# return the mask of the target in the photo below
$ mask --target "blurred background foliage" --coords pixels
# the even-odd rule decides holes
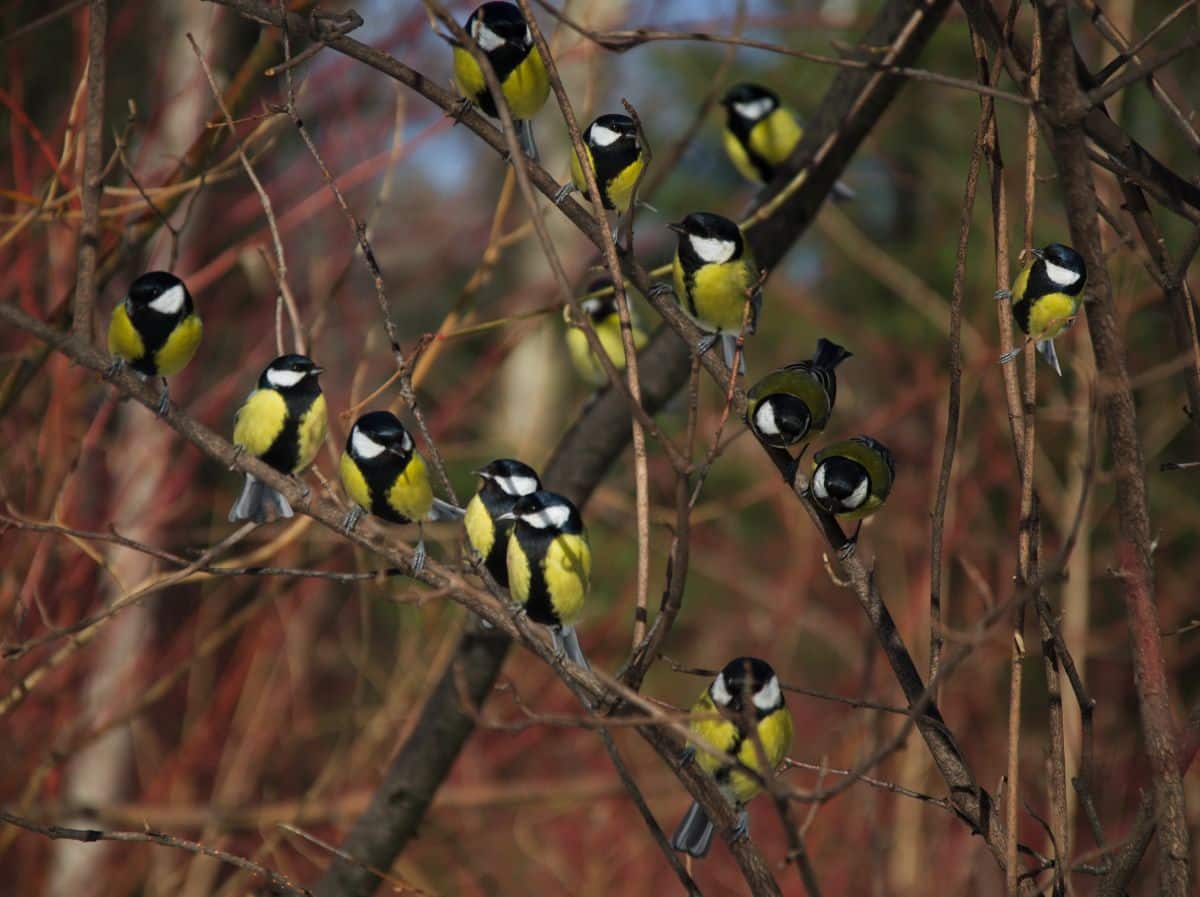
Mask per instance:
[[[368,798],[464,622],[464,611],[398,578],[339,584],[308,577],[190,577],[117,615],[6,710],[0,801],[11,808],[136,830],[144,824],[245,854],[304,883],[328,863],[328,853],[281,823],[334,843]],[[439,332],[417,368],[420,398],[461,500],[476,487],[470,471],[497,455],[541,465],[589,395],[566,359],[558,295],[505,166],[483,144],[417,95],[328,49],[293,71],[303,121],[369,233],[407,349]],[[869,432],[893,447],[900,476],[887,508],[863,530],[885,598],[917,659],[927,654],[930,517],[947,416],[948,310],[966,172],[980,106],[976,94],[918,81],[906,87],[845,174],[858,198],[826,209],[768,283],[761,327],[747,346],[750,379],[808,355],[821,335],[850,347],[828,440]],[[193,34],[224,84],[257,53],[238,128],[275,207],[294,291],[331,407],[331,449],[316,465],[327,479],[350,422],[346,413],[394,372],[370,278],[347,225],[289,120],[278,113],[284,79],[260,74],[283,57],[277,33],[195,1],[114,4],[110,17],[106,156],[125,133],[128,164],[116,163],[106,182],[104,249],[120,246],[147,210],[129,171],[152,198],[216,110],[185,34]],[[654,894],[676,886],[590,731],[530,723],[524,712],[570,714],[579,708],[545,668],[516,651],[447,785],[393,874],[428,894]],[[792,686],[894,704],[901,698],[854,599],[832,578],[818,537],[737,421],[696,507],[686,605],[665,650],[681,666],[714,669],[740,653],[765,656]],[[225,513],[241,478],[209,462],[164,426],[60,358],[51,358],[27,386],[5,399],[0,477],[7,515],[122,533],[185,556],[228,535]],[[1117,526],[1102,424],[1089,413],[1096,385],[1084,319],[1059,343],[1064,379],[1040,366],[1037,478],[1047,559],[1057,553],[1080,498],[1090,443],[1098,451],[1087,510],[1066,579],[1049,590],[1096,701],[1096,799],[1113,840],[1121,838],[1146,777],[1113,544]],[[52,164],[82,127],[78,92],[86,55],[86,11],[78,7],[26,33],[17,30],[47,12],[43,3],[15,0],[1,9],[2,47],[3,299],[49,319],[73,286],[78,207],[79,156],[71,154],[54,187]],[[130,250],[97,300],[104,320],[136,273],[172,263],[195,295],[208,329],[197,361],[172,384],[172,396],[202,422],[228,433],[233,409],[277,350],[269,236],[259,200],[235,161],[208,173],[163,230]],[[1200,695],[1195,592],[1200,501],[1194,472],[1158,473],[1161,462],[1200,460],[1200,432],[1188,417],[1170,316],[1144,265],[1113,177],[1097,170],[1098,193],[1123,230],[1104,232],[1135,385],[1156,533],[1158,602],[1180,718]],[[1013,592],[1019,490],[1000,377],[989,183],[983,175],[973,217],[965,288],[963,419],[946,529],[946,624],[952,641]],[[1003,883],[981,842],[944,808],[860,784],[812,811],[807,844],[827,894],[924,895],[933,869],[939,893],[1000,894]],[[715,75],[770,84],[801,112],[818,103],[835,69],[771,53],[690,42],[655,42],[615,56],[558,27],[552,42],[581,120],[634,103],[660,159],[688,125]],[[11,528],[0,532],[4,692],[70,642],[20,646],[90,616],[167,565],[111,545]],[[0,829],[0,877],[23,895],[251,894],[254,882],[212,862],[152,847],[54,844]],[[581,639],[594,663],[613,671],[628,652],[635,589],[632,467],[628,453],[584,510],[597,562]],[[754,197],[722,155],[716,110],[637,222],[636,254],[649,267],[670,259],[668,223],[698,209],[740,216]],[[997,625],[941,691],[941,706],[980,782],[992,788],[1004,775],[1009,633]],[[856,40],[880,4],[855,0],[790,3],[748,2],[743,35],[825,55]],[[901,726],[902,718],[793,693],[797,761],[848,768]],[[379,566],[305,519],[263,530],[229,550],[234,563],[351,571]],[[354,35],[446,84],[450,59],[419,3],[357,3],[366,25]],[[595,29],[655,26],[732,34],[734,4],[569,2],[567,12]],[[1194,178],[1197,157],[1140,84],[1109,101],[1109,112],[1166,165]],[[1032,637],[1026,675],[1022,794],[1030,810],[1045,816],[1045,686]],[[673,826],[687,801],[673,777],[633,736],[617,733],[664,828]],[[673,489],[671,467],[651,444],[653,604],[663,581]],[[1019,247],[1025,109],[998,104],[1014,247]],[[973,79],[969,31],[955,8],[918,63],[925,69]],[[881,778],[942,797],[922,741],[914,735],[875,770]],[[1034,245],[1068,239],[1048,157],[1040,156]],[[1115,0],[1105,11],[1129,35],[1144,35],[1176,5],[1170,0]],[[645,682],[647,695],[686,708],[706,682],[659,663]],[[582,285],[597,257],[563,217],[550,211],[547,220],[571,275]],[[742,893],[743,883],[723,846],[693,871],[707,894]],[[560,179],[567,171],[567,137],[549,105],[536,122],[545,164]],[[786,849],[770,807],[753,807],[753,833],[779,862]],[[1200,83],[1200,55],[1188,52],[1161,73],[1169,89]],[[722,408],[717,387],[703,384],[699,451],[709,444]],[[1079,48],[1094,70],[1113,56],[1079,14]],[[1175,256],[1190,235],[1187,223],[1159,209],[1156,217]],[[1166,49],[1198,26],[1195,6],[1155,42]],[[456,557],[458,532],[434,526],[434,557]],[[665,430],[680,437],[687,411],[681,399],[660,415]],[[1050,851],[1038,822],[1024,814],[1022,838]],[[31,348],[3,332],[5,366]],[[796,785],[830,784],[837,776],[795,770]],[[1195,831],[1200,783],[1185,779]],[[372,404],[401,410],[394,385]],[[1136,894],[1153,893],[1151,856]],[[211,167],[233,148],[220,131]],[[1070,751],[1078,752],[1078,714],[1070,715]],[[794,875],[779,875],[786,894],[801,893]],[[1092,846],[1079,819],[1077,854]]]

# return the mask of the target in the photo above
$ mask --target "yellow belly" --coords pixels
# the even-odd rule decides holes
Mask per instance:
[[[681,264],[676,256],[674,272],[676,291],[683,309],[701,329],[710,332],[722,331],[730,333],[740,333],[748,290],[758,279],[751,273],[751,267],[741,259],[718,265],[705,265],[697,271],[693,279],[690,291],[685,292],[686,284]],[[696,311],[693,316],[686,298],[689,294]]]
[[[196,352],[202,336],[203,328],[201,320],[198,315],[192,314],[186,318],[179,324],[156,354],[156,365],[161,376],[171,376],[180,371],[189,364]]]
[[[511,72],[500,85],[514,119],[532,119],[545,103],[550,91],[549,81],[543,61],[535,47],[518,67]],[[461,93],[466,97],[473,100],[487,91],[486,80],[481,69],[469,52],[459,47],[453,47],[454,78]]]
[[[108,333],[108,349],[111,354],[128,362],[133,362],[142,358],[145,353],[145,347],[140,335],[134,327],[126,311],[124,303],[117,305],[113,312]]]
[[[234,444],[240,446],[252,455],[261,456],[267,452],[285,425],[287,414],[286,402],[280,394],[273,390],[258,389],[250,394],[237,413],[233,436]]]
[[[745,149],[734,133],[726,128],[723,132],[723,142],[726,153],[736,169],[744,178],[756,183],[760,183],[762,179],[758,171],[751,161]]]
[[[607,193],[610,203],[617,212],[623,213],[627,212],[631,205],[634,187],[644,167],[644,159],[640,155],[635,161],[615,176],[607,186]]]
[[[481,499],[477,493],[469,502],[465,512],[464,523],[469,543],[472,549],[482,557],[486,559],[491,551],[495,540],[496,532],[495,526]]]
[[[788,159],[802,137],[802,130],[790,110],[780,107],[755,125],[750,131],[749,140],[751,151],[767,161],[772,166],[778,166]]]
[[[529,559],[517,538],[510,536],[508,543],[506,555],[506,565],[508,574],[510,595],[519,604],[525,604],[528,600],[530,594],[532,579],[532,572]]]
[[[312,463],[325,437],[327,428],[327,408],[326,401],[323,395],[318,395],[301,421],[299,429],[299,461],[292,473],[298,473],[304,470]]]
[[[584,332],[579,327],[569,327],[566,335],[568,350],[573,363],[580,376],[590,385],[598,388],[608,381],[603,369],[592,352]],[[614,314],[605,319],[595,327],[600,342],[610,360],[618,371],[623,371],[627,365],[620,332],[619,317]],[[648,336],[644,330],[635,324],[633,328],[633,338],[635,349],[640,351],[648,340]]]
[[[563,625],[571,625],[579,618],[590,586],[591,552],[586,540],[577,535],[560,535],[551,542],[543,563],[543,570],[554,608]]]
[[[348,452],[343,452],[339,466],[340,479],[347,496],[357,505],[367,511],[371,509],[372,502],[367,481]]]
[[[407,466],[396,479],[388,493],[388,503],[393,510],[413,521],[420,521],[427,517],[432,507],[433,497],[426,465],[422,457],[414,452]]]
[[[758,734],[771,769],[776,769],[783,760],[791,746],[793,735],[792,718],[785,707],[762,719],[758,726]],[[730,720],[722,718],[717,720],[692,721],[690,728],[697,736],[722,751],[729,752],[736,742],[737,728]],[[762,790],[756,780],[745,774],[734,771],[721,785],[724,792],[738,804],[745,804]],[[757,748],[752,737],[742,740],[737,752],[737,759],[751,769],[758,771],[762,769]],[[713,776],[728,761],[715,757],[706,751],[697,750],[697,763]],[[715,706],[708,700],[704,709],[698,704],[692,712],[710,714],[715,713]]]
[[[1037,299],[1030,308],[1029,329],[1030,337],[1037,340],[1053,339],[1069,327],[1078,311],[1078,299],[1062,293],[1052,293]]]

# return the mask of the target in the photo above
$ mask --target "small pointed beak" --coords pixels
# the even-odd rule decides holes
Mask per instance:
[[[496,517],[496,522],[500,522],[513,521],[517,519],[516,515],[512,512],[507,512]]]
[[[312,375],[316,376],[324,373],[325,369],[319,366],[315,366],[312,370]]]
[[[686,229],[681,222],[676,222],[667,224],[667,228],[681,235],[686,234]]]
[[[1032,249],[1031,252],[1032,256],[1040,260],[1044,259],[1045,255],[1044,251],[1041,249]]]

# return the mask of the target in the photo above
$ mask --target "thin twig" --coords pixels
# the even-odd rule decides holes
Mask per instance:
[[[99,217],[105,94],[105,41],[107,26],[107,0],[91,0],[89,7],[87,102],[85,116],[83,169],[80,190],[83,217],[79,233],[72,327],[76,336],[90,342],[92,338],[93,313],[97,286],[95,278],[100,236]]]

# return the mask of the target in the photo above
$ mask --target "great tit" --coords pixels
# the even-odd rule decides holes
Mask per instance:
[[[667,226],[679,235],[673,266],[675,295],[683,310],[706,335],[697,346],[697,353],[704,354],[720,336],[726,365],[732,366],[738,337],[742,331],[744,305],[749,297],[751,305],[746,334],[755,333],[761,307],[760,274],[744,236],[736,223],[722,216],[710,213],[698,212]],[[745,371],[744,356],[740,370]],[[670,289],[660,285],[655,290]]]
[[[815,502],[831,514],[859,522],[854,533],[840,550],[846,553],[854,549],[863,519],[873,514],[883,505],[891,490],[895,476],[895,463],[891,452],[886,446],[870,436],[861,435],[829,445],[815,455],[809,493]]]
[[[1061,377],[1062,371],[1052,340],[1070,327],[1078,313],[1087,279],[1086,266],[1082,256],[1071,247],[1055,243],[1033,251],[1033,260],[1018,276],[1011,291],[997,291],[997,299],[1011,299],[1014,318],[1023,332],[1036,343],[1037,349]],[[1003,355],[1001,362],[1006,363],[1019,353],[1019,349]]]
[[[690,749],[701,768],[714,777],[725,797],[739,809],[738,830],[744,832],[749,821],[744,805],[762,790],[759,781],[744,771],[738,771],[737,763],[761,774],[765,773],[760,754],[765,755],[770,772],[780,765],[790,748],[793,736],[793,722],[778,678],[768,662],[752,657],[739,657],[729,662],[691,708],[692,720],[689,727],[696,739],[724,752],[729,759],[722,759],[703,749]],[[694,801],[673,835],[671,847],[700,859],[708,853],[713,833],[713,826],[702,806]]]
[[[418,572],[423,568],[426,555],[421,525],[426,520],[460,519],[464,513],[453,505],[434,498],[425,460],[415,450],[412,438],[400,420],[388,411],[376,411],[361,415],[351,429],[340,463],[340,476],[344,489],[354,504],[342,526],[349,533],[364,513],[369,513],[389,522],[399,524],[418,523],[419,537],[413,559],[413,569]]]
[[[773,179],[777,170],[791,155],[802,138],[803,132],[798,115],[782,104],[774,92],[759,84],[741,83],[731,88],[722,99],[727,115],[723,138],[726,153],[740,174],[752,182],[764,185]],[[854,197],[854,191],[838,181],[833,188],[835,198],[848,199]]]
[[[813,359],[792,364],[766,375],[747,391],[747,423],[760,441],[769,446],[787,448],[801,442],[810,434],[818,434],[826,427],[835,403],[837,386],[835,367],[853,354],[827,339],[820,338]]]
[[[501,522],[512,520],[513,528],[508,542],[506,558],[510,594],[533,621],[551,628],[557,648],[578,665],[587,666],[574,626],[580,615],[590,587],[591,552],[579,512],[570,500],[553,492],[538,490],[519,499],[511,511],[496,518]]]
[[[605,352],[617,371],[624,371],[626,363],[619,315],[611,281],[605,278],[592,281],[588,288],[588,294],[579,302],[583,312],[587,314]],[[573,319],[573,308],[564,305],[564,319],[567,324],[566,340],[571,360],[578,373],[589,385],[598,388],[608,382],[605,371],[593,353],[581,325]],[[640,352],[650,338],[640,321],[634,306],[630,303],[630,319],[634,348]],[[631,290],[627,287],[627,297]]]
[[[507,588],[509,584],[507,562],[508,542],[515,520],[509,516],[518,500],[539,490],[541,485],[538,475],[530,466],[513,459],[496,459],[477,471],[481,481],[479,490],[467,505],[464,523],[470,547],[482,557],[487,570],[501,587]]]
[[[240,451],[246,451],[284,474],[297,475],[310,465],[326,435],[327,407],[318,380],[323,370],[304,355],[291,354],[275,358],[262,373],[256,389],[250,393],[237,412],[232,440]],[[247,472],[242,492],[229,513],[230,522],[249,520],[267,523],[272,513],[281,518],[293,517],[292,508],[285,497]]]
[[[635,122],[629,116],[622,114],[607,114],[598,117],[585,129],[581,136],[595,174],[603,207],[624,215],[632,204],[633,190],[645,165],[645,158]],[[574,189],[587,195],[587,181],[578,156],[573,153],[571,157],[572,183],[564,186],[554,198],[557,205]]]
[[[518,6],[507,2],[487,2],[474,9],[463,28],[490,61],[510,110],[523,149],[532,160],[539,159],[533,138],[531,120],[543,106],[549,94],[550,84],[543,60],[535,46],[532,34]],[[478,106],[486,115],[496,118],[500,115],[488,87],[483,71],[470,52],[453,39],[448,39],[453,46],[453,64],[455,81],[464,98]]]
[[[182,280],[167,272],[153,271],[141,275],[133,281],[125,298],[113,311],[108,332],[108,350],[116,358],[113,369],[126,365],[143,378],[159,377],[163,383],[157,412],[164,415],[170,403],[166,378],[182,370],[193,359],[202,335],[202,322],[195,309],[192,298]]]

